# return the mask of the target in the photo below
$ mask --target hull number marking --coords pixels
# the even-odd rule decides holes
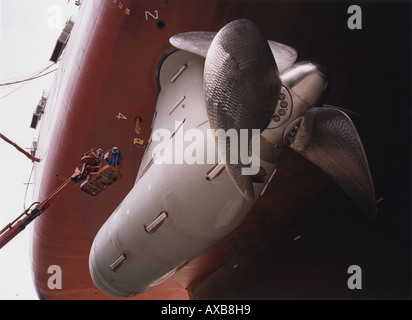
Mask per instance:
[[[147,22],[149,20],[149,16],[151,16],[153,19],[158,20],[159,17],[158,10],[156,10],[155,9],[154,14],[149,11],[145,11],[145,16]]]
[[[118,0],[113,0],[113,3],[118,5],[118,7],[120,10],[124,10],[125,14],[130,16],[131,15],[131,11],[130,9],[125,7],[123,3]]]
[[[123,119],[121,120],[128,120],[126,119],[128,118],[121,113],[120,113],[115,117],[119,120]]]

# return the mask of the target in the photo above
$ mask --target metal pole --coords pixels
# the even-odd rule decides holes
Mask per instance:
[[[19,151],[22,153],[31,160],[35,162],[40,162],[40,159],[32,156],[32,155],[20,147],[15,143],[10,140],[2,134],[0,132],[0,138],[1,138],[8,143],[13,146]]]

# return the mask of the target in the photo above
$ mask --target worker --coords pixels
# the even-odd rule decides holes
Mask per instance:
[[[121,163],[121,153],[117,147],[113,147],[112,152],[110,159],[105,160],[108,161],[111,166],[116,167]]]
[[[99,149],[97,149],[96,153],[96,157],[97,165],[101,165],[100,164],[103,158],[103,151],[100,147]]]

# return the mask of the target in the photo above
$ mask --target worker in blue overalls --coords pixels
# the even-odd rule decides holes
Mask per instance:
[[[112,149],[112,153],[110,158],[105,160],[111,165],[111,166],[116,167],[121,163],[121,153],[116,146]]]

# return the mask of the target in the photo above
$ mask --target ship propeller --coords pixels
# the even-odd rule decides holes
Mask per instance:
[[[211,128],[216,130],[216,136],[219,142],[226,142],[229,130],[235,130],[239,138],[242,129],[248,130],[247,143],[252,137],[252,129],[265,130],[274,116],[282,83],[279,73],[282,72],[282,80],[286,81],[286,87],[291,86],[293,106],[293,112],[285,125],[268,130],[273,137],[262,148],[288,147],[305,157],[323,170],[368,214],[373,217],[376,213],[376,203],[373,185],[365,153],[356,129],[350,119],[341,109],[329,106],[315,107],[320,99],[314,100],[304,98],[311,96],[322,97],[328,82],[317,81],[319,74],[313,71],[314,66],[309,63],[295,64],[297,53],[293,48],[273,41],[267,41],[254,23],[248,20],[242,19],[229,23],[218,32],[190,32],[177,35],[170,39],[171,44],[178,48],[205,57],[204,76],[204,90],[208,115]],[[229,175],[243,196],[248,200],[255,200],[252,175],[243,174],[243,170],[250,165],[239,162],[241,149],[235,144],[232,148],[232,143],[219,143],[219,153],[226,162],[225,166]],[[266,157],[274,153],[263,151]],[[278,156],[268,162],[277,162]],[[299,88],[299,93],[293,92]]]

